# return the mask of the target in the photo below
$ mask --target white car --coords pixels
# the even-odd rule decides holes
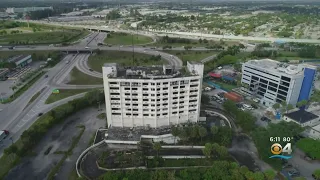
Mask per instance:
[[[85,47],[85,49],[89,49],[89,47]]]
[[[257,103],[261,102],[260,101],[258,98],[254,98],[253,101]]]
[[[218,69],[221,70],[222,68],[223,67],[219,66]]]

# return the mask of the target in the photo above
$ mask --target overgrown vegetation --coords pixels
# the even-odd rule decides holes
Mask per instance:
[[[74,113],[87,107],[94,106],[97,104],[97,101],[104,102],[104,96],[102,92],[98,90],[94,90],[87,93],[84,97],[70,101],[67,103],[57,107],[42,116],[34,123],[32,125],[28,130],[24,131],[19,140],[12,145],[5,149],[4,154],[0,159],[0,180],[7,174],[9,170],[19,163],[21,158],[25,156],[32,151],[35,146],[40,142],[48,130],[57,124],[63,122],[66,118]]]
[[[163,180],[184,179],[185,180],[214,179],[242,180],[248,180],[252,179],[257,180],[264,180],[265,177],[268,180],[273,180],[277,174],[273,171],[269,170],[264,173],[260,172],[256,172],[254,173],[250,171],[246,167],[242,166],[240,167],[237,163],[224,161],[214,161],[211,167],[207,168],[188,168],[181,170],[157,170],[153,171],[139,170],[117,171],[110,171],[99,177],[99,180],[120,180],[131,179],[148,180],[152,179]]]

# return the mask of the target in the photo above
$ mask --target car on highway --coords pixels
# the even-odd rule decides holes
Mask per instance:
[[[45,75],[45,78],[48,78],[48,75]]]
[[[9,135],[9,131],[5,130],[1,130],[3,131],[0,131],[0,142],[4,139]]]
[[[89,68],[89,71],[93,71],[93,69]]]
[[[15,46],[12,46],[7,49],[9,49],[14,50],[15,48]]]
[[[88,45],[87,47],[86,45],[85,49],[89,49]]]
[[[39,117],[43,115],[43,113],[39,113],[38,116]]]
[[[3,47],[1,46],[0,46],[1,49]]]

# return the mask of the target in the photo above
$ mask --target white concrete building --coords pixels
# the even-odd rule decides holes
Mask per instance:
[[[16,8],[12,7],[14,8],[8,8],[6,9],[6,13],[10,14],[19,13],[25,13],[34,11],[47,10],[53,10],[53,7],[28,7],[20,8]]]
[[[120,67],[115,63],[105,64],[103,68],[103,75],[107,117],[108,121],[108,126],[121,127],[134,127],[145,126],[155,128],[163,126],[167,126],[174,124],[184,123],[188,121],[195,122],[199,121],[202,83],[204,65],[201,63],[188,63],[187,67],[181,70],[177,70],[172,67],[167,65],[147,67],[136,67],[128,69]]]
[[[276,103],[280,103],[285,100],[289,104],[295,105],[298,102],[302,100],[308,100],[313,91],[316,74],[316,67],[310,66],[303,64],[295,65],[291,65],[268,59],[263,59],[261,60],[251,60],[247,62],[242,65],[242,77],[241,82],[243,86],[241,89],[243,93],[248,95],[255,96],[261,99],[261,103],[267,106],[271,106]]]

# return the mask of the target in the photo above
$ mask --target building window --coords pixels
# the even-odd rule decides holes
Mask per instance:
[[[157,85],[160,85],[160,83],[157,83]]]
[[[111,103],[111,105],[120,105],[120,103]]]
[[[119,84],[116,82],[109,82],[109,84]]]
[[[168,82],[163,82],[163,85],[168,85]]]
[[[149,99],[143,99],[144,103],[145,102],[149,101]]]
[[[130,101],[132,99],[126,98],[125,97],[125,101]]]
[[[131,109],[134,111],[138,111],[138,109]]]
[[[173,92],[174,95],[178,94],[178,92]]]
[[[138,99],[132,99],[132,101],[138,101]]]
[[[138,114],[133,114],[133,116],[138,116]]]
[[[179,111],[179,114],[184,113],[184,111]]]
[[[163,113],[163,117],[164,116],[168,115],[168,113]]]
[[[144,118],[145,117],[149,116],[149,114],[143,114]]]
[[[151,83],[151,85],[155,85],[155,83]]]
[[[120,93],[110,93],[110,95],[120,95]]]
[[[124,90],[130,90],[130,88],[124,88]]]
[[[138,104],[133,104],[133,106],[138,106]]]
[[[130,96],[130,93],[125,93],[126,96]]]
[[[148,85],[148,83],[143,83],[143,85]]]
[[[135,93],[133,94],[131,95],[133,96],[137,96],[139,94]]]
[[[110,110],[122,110],[119,108],[113,108]]]
[[[131,116],[131,113],[126,113],[127,116]]]
[[[186,87],[184,86],[180,86],[181,89]]]
[[[110,90],[119,90],[119,87],[110,87]]]
[[[143,91],[148,91],[148,88],[143,88]]]
[[[151,88],[151,91],[155,91],[155,88]]]
[[[190,87],[198,87],[198,84],[194,85],[190,85]]]
[[[137,90],[137,88],[132,88],[132,90]]]
[[[167,103],[163,103],[163,106],[167,106],[169,104]]]
[[[177,114],[177,111],[173,112],[171,113],[173,114]]]
[[[124,105],[129,106],[132,104],[127,103]]]
[[[143,96],[150,96],[147,94],[143,94]]]
[[[117,116],[121,115],[121,113],[112,113],[112,115],[116,115]]]
[[[111,100],[120,100],[120,98],[111,98]]]
[[[145,107],[149,106],[149,104],[143,104],[143,107]]]

